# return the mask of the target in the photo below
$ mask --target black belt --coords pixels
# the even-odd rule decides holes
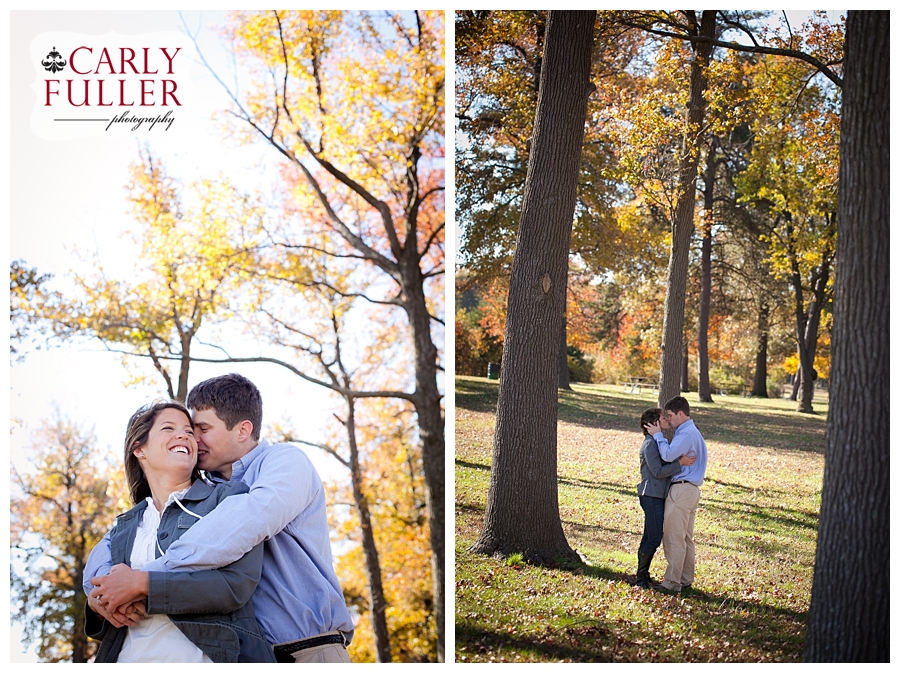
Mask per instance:
[[[682,484],[690,484],[696,486],[696,484],[692,484],[694,483],[686,480],[679,480],[681,481],[677,481],[671,482],[671,485]]]
[[[344,636],[338,632],[338,634],[326,635],[308,638],[288,644],[278,645],[274,647],[274,651],[277,663],[293,663],[294,659],[290,654],[317,646],[328,644],[344,644]]]

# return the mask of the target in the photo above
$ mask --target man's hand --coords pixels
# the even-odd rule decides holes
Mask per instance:
[[[658,420],[656,423],[643,425],[644,427],[651,436],[657,433],[662,431],[661,430]]]
[[[149,573],[135,570],[124,564],[118,564],[113,567],[108,575],[91,578],[90,582],[96,587],[89,593],[92,598],[97,598],[108,614],[115,615],[122,608],[147,597],[149,590]],[[103,616],[113,623],[115,622],[98,611]],[[96,611],[94,602],[90,607]]]
[[[681,456],[678,460],[679,464],[683,466],[689,466],[693,464],[696,460],[696,455],[690,455],[686,454]]]

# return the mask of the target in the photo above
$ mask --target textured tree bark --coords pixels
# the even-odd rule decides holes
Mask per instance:
[[[850,10],[847,17],[841,133],[837,250],[830,401],[826,435],[825,469],[814,578],[803,659],[810,662],[888,662],[890,658],[890,581],[889,356],[889,236],[890,216],[889,11],[854,11]]]
[[[714,192],[717,164],[714,153],[710,151],[707,155],[706,166],[704,173],[704,210],[706,214],[706,219],[701,225],[701,287],[699,313],[698,349],[698,397],[701,402],[712,402],[709,377],[708,337],[711,293],[711,260],[712,238],[712,219],[714,200]]]
[[[595,11],[553,11],[549,14],[532,149],[529,158],[522,212],[512,268],[491,474],[484,525],[472,551],[493,555],[519,552],[534,563],[551,564],[579,559],[566,540],[559,515],[557,473],[557,404],[559,344],[565,305],[569,250],[588,97],[594,88],[589,79]]]
[[[445,461],[444,420],[440,402],[442,397],[437,383],[438,367],[438,354],[431,335],[431,320],[425,297],[424,280],[415,244],[411,242],[404,249],[400,262],[401,278],[407,299],[404,303],[413,337],[415,358],[416,398],[415,404],[422,445],[430,539],[432,551],[432,585],[434,596],[435,621],[438,638],[438,662],[444,662],[445,580]]]
[[[689,245],[694,226],[694,215],[700,134],[706,109],[704,95],[707,83],[706,71],[713,46],[705,42],[691,42],[695,57],[691,62],[690,92],[688,110],[688,120],[679,172],[679,192],[673,223],[672,247],[667,275],[667,292],[664,313],[659,398],[659,403],[662,407],[671,398],[680,394],[680,363],[682,348]],[[694,33],[712,39],[715,33],[717,10],[704,10],[699,24],[695,23]],[[687,15],[692,18],[693,12],[688,10]]]
[[[72,663],[86,663],[92,654],[93,648],[85,633],[85,612],[86,596],[82,590],[84,563],[79,563],[72,579],[74,588],[72,611],[74,625],[71,633],[72,653]],[[80,558],[87,560],[89,552],[82,548]]]

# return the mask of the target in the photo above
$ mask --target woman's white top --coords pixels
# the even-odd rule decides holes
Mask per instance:
[[[190,641],[166,615],[148,615],[137,625],[128,627],[123,646],[118,658],[118,663],[131,662],[214,663],[194,643]],[[131,567],[139,571],[144,565],[155,558],[158,528],[162,517],[153,502],[152,497],[147,497],[148,504],[137,530],[131,557]],[[163,511],[173,504],[175,497],[182,497],[188,489],[169,496]]]

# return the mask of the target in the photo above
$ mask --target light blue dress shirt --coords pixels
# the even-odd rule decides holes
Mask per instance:
[[[239,558],[261,541],[265,541],[262,576],[252,599],[257,618],[269,642],[278,644],[337,630],[352,638],[353,624],[333,567],[323,484],[312,463],[302,450],[291,444],[271,444],[263,438],[258,446],[232,465],[232,479],[241,480],[250,487],[250,492],[228,497],[168,548],[167,553],[142,567],[146,571],[202,570],[222,567]],[[84,575],[84,588],[87,593],[93,588],[89,581],[91,577],[108,573],[111,568],[108,535],[91,553]]]
[[[707,464],[707,447],[705,441],[692,420],[689,419],[676,428],[671,445],[661,431],[654,434],[662,459],[668,461],[674,461],[687,454],[696,456],[696,461],[691,466],[682,466],[681,470],[672,477],[672,482],[681,481],[688,481],[699,487],[704,480]]]

